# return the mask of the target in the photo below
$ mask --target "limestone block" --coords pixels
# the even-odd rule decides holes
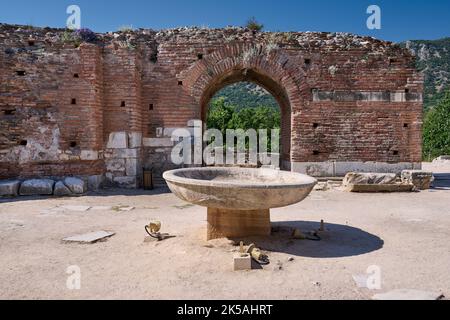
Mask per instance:
[[[446,162],[450,162],[450,155],[445,155],[441,156],[433,160],[433,163],[439,163]]]
[[[106,170],[109,172],[114,172],[125,171],[126,167],[125,166],[125,159],[109,159],[105,161],[106,166]]]
[[[164,128],[163,135],[159,137],[162,137],[171,138],[173,133],[180,128]],[[194,128],[190,128],[186,127],[187,128],[181,128],[188,131],[189,131],[191,135],[194,135]]]
[[[233,260],[233,267],[234,271],[238,271],[251,270],[252,268],[252,263],[250,254],[246,253],[238,253],[234,255]]]
[[[99,241],[102,241],[115,235],[115,233],[103,231],[97,231],[99,232],[95,232],[82,235],[75,236],[63,239],[64,242],[73,243],[82,243],[90,244],[95,243]]]
[[[70,190],[73,194],[81,195],[87,192],[87,183],[84,181],[80,179],[71,177],[68,177],[64,179],[64,183]]]
[[[142,133],[140,132],[132,132],[128,134],[128,148],[132,148],[130,149],[136,148],[140,148],[142,145]]]
[[[115,149],[112,154],[112,158],[121,158],[125,159],[132,158],[138,158],[139,156],[140,149],[134,148],[136,149],[130,149],[126,148],[128,149]]]
[[[361,173],[351,172],[347,173],[343,181],[343,187],[347,187],[351,185],[392,185],[396,183],[397,178],[396,174],[384,173]]]
[[[104,176],[102,175],[94,175],[88,177],[88,190],[92,191],[96,191],[100,189],[102,185],[104,180]]]
[[[53,189],[55,182],[55,181],[48,179],[32,179],[30,180],[25,181],[21,184],[20,191],[20,195],[28,196],[35,195],[52,195],[53,193]]]
[[[55,184],[54,193],[54,195],[58,197],[71,196],[72,194],[71,190],[61,181],[60,181]]]
[[[171,139],[172,138],[145,138],[143,144],[147,147],[158,147],[156,148],[163,147],[171,147],[175,144],[174,143]]]
[[[128,148],[128,137],[126,132],[112,132],[109,137],[109,140],[107,144],[107,148],[110,149],[124,149]]]
[[[137,180],[135,176],[128,176],[126,177],[114,177],[112,181],[120,187],[127,188],[136,188],[137,186]]]
[[[418,190],[428,190],[434,180],[433,173],[431,172],[422,171],[418,170],[404,170],[401,175],[402,181],[403,182],[405,183],[414,185]]]
[[[82,150],[80,155],[80,159],[86,161],[92,161],[97,160],[99,159],[99,155],[98,151],[88,150]]]
[[[415,186],[408,184],[351,184],[346,187],[346,191],[350,192],[367,193],[383,193],[404,192],[412,192]]]
[[[138,160],[136,159],[126,159],[125,168],[126,166],[126,175],[129,176],[135,176],[137,175],[138,167]]]
[[[0,181],[0,196],[18,196],[18,193],[20,185],[20,181],[18,180],[10,180],[6,181]]]

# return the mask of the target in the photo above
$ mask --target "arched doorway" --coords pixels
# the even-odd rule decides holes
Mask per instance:
[[[289,165],[291,157],[291,108],[288,96],[283,87],[270,77],[262,72],[252,68],[245,68],[243,69],[234,69],[224,73],[219,76],[212,79],[204,91],[200,101],[201,109],[201,117],[203,122],[207,123],[208,114],[211,101],[216,94],[226,87],[238,83],[248,82],[253,83],[267,91],[276,101],[280,110],[281,118],[280,129],[281,133],[280,138],[280,165],[282,170],[290,170]]]

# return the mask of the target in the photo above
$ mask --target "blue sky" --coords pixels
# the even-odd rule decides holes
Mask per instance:
[[[397,41],[412,39],[436,39],[450,36],[450,0],[291,0],[129,0],[125,1],[111,0],[13,0],[0,0],[0,22],[41,26],[64,27],[67,18],[66,9],[69,4],[78,4],[82,9],[82,27],[88,27],[98,32],[113,31],[124,25],[136,27],[159,29],[181,26],[198,26],[221,27],[229,25],[243,25],[249,17],[254,16],[265,25],[266,31],[340,31],[372,36],[386,40]],[[366,26],[367,15],[366,10],[370,4],[380,5],[382,12],[382,30],[368,30]]]

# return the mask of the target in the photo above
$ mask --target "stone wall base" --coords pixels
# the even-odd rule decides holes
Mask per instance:
[[[306,174],[315,177],[344,177],[348,172],[387,173],[401,174],[402,170],[421,170],[422,164],[420,163],[408,163],[410,162],[398,163],[372,162],[336,162],[292,162],[289,164],[285,163],[284,167],[290,167],[291,171]]]

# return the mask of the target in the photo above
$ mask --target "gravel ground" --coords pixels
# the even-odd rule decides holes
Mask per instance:
[[[337,190],[313,192],[303,203],[272,211],[272,219],[276,232],[270,238],[242,239],[247,244],[254,242],[268,253],[272,264],[250,271],[232,272],[233,251],[239,250],[233,242],[225,239],[206,242],[206,209],[184,203],[168,192],[120,191],[110,191],[79,198],[34,198],[0,199],[0,299],[266,299],[370,299],[373,295],[396,289],[413,289],[437,292],[450,296],[450,245],[450,181],[441,183],[438,188],[418,193],[392,194],[352,194]],[[290,239],[289,228],[299,228],[304,231],[316,229],[321,218],[325,220],[329,235],[319,242]],[[63,238],[101,230],[117,233],[106,241],[88,245],[62,243]],[[163,230],[177,237],[160,242],[145,242],[144,226],[152,219],[162,220]],[[359,287],[353,276],[364,278],[369,267],[380,272],[381,286],[379,290]],[[69,266],[77,266],[81,273],[80,290],[71,290],[67,288]],[[71,206],[94,207],[87,211]],[[135,208],[126,212],[127,207]]]

